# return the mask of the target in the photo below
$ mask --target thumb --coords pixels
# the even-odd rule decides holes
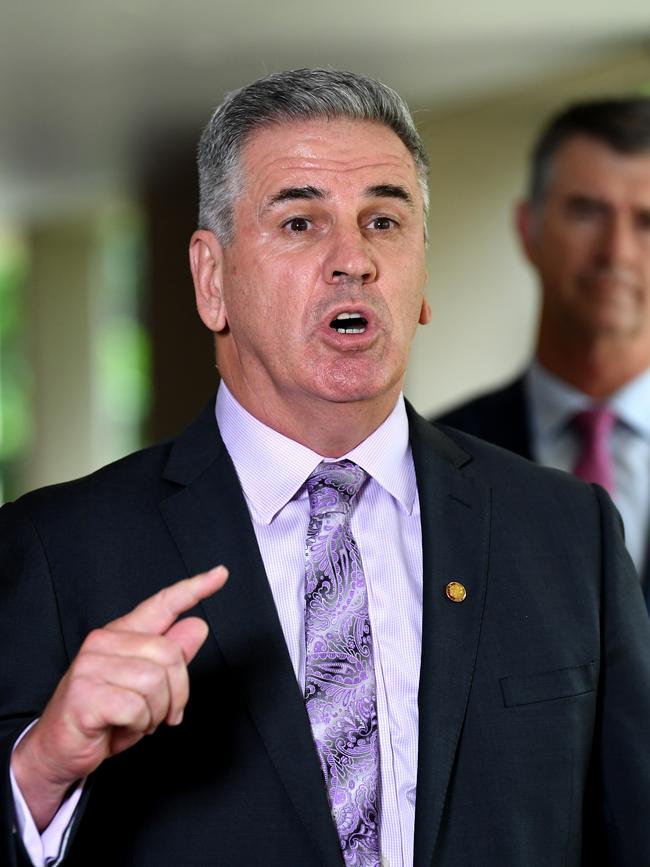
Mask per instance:
[[[181,647],[185,660],[186,664],[190,663],[206,639],[209,631],[208,626],[203,620],[197,617],[187,617],[179,620],[174,623],[166,633],[166,637],[170,638]]]

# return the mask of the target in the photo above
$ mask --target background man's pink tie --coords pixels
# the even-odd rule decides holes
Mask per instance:
[[[573,470],[574,474],[587,481],[597,483],[606,489],[611,495],[614,491],[614,482],[610,443],[610,437],[616,418],[613,412],[605,406],[596,406],[591,409],[577,413],[573,418],[571,424],[580,437],[582,446]]]

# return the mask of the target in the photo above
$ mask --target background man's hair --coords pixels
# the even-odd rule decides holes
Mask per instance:
[[[424,201],[425,222],[428,209],[428,158],[406,103],[394,90],[375,80],[349,72],[316,68],[288,71],[272,74],[228,94],[212,116],[201,136],[198,148],[199,187],[200,191],[199,228],[212,230],[225,245],[232,241],[234,229],[233,209],[235,198],[242,192],[241,154],[248,136],[256,130],[273,124],[300,120],[345,118],[378,122],[392,129],[404,143],[414,161]]]
[[[577,135],[582,135],[596,140],[618,153],[625,155],[650,153],[650,98],[631,97],[580,102],[570,105],[560,113],[552,117],[542,131],[532,151],[528,196],[534,207],[538,209],[542,207],[556,152],[569,139]]]

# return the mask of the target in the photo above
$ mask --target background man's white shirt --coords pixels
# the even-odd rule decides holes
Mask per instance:
[[[643,575],[650,524],[650,369],[631,381],[604,402],[616,415],[618,420],[612,431],[611,438],[615,489],[613,498],[624,522],[627,547],[639,573]],[[580,450],[579,436],[570,428],[569,422],[574,414],[593,405],[593,399],[551,374],[535,360],[526,375],[525,384],[532,441],[532,455],[538,463],[567,471],[572,470]]]

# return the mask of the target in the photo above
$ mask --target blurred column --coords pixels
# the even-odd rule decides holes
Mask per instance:
[[[93,468],[92,416],[91,303],[90,291],[94,261],[94,226],[92,220],[80,218],[76,220],[42,225],[32,230],[30,248],[31,270],[28,292],[30,354],[33,384],[32,416],[34,429],[33,446],[25,468],[25,489],[78,476]]]
[[[28,234],[29,276],[27,283],[27,358],[31,382],[30,410],[31,444],[26,451],[19,491],[84,475],[140,446],[149,393],[149,341],[142,323],[143,228],[139,209],[131,200],[112,197],[74,219],[64,217],[33,227]]]
[[[149,178],[143,204],[147,226],[149,270],[148,277],[148,324],[152,348],[152,393],[147,435],[148,441],[155,441],[174,434],[186,426],[200,410],[216,389],[218,378],[216,370],[213,337],[200,320],[196,311],[188,254],[189,240],[196,226],[198,195],[192,145],[167,158],[154,176]]]

